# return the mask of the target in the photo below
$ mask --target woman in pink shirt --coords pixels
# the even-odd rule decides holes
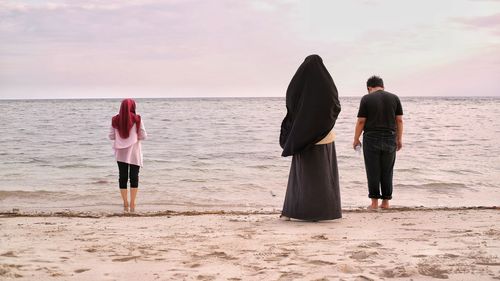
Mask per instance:
[[[147,136],[143,123],[141,120],[141,116],[136,114],[136,105],[134,100],[130,99],[126,99],[122,101],[119,114],[113,117],[108,139],[113,140],[113,147],[118,165],[119,169],[119,186],[124,206],[125,211],[129,211],[129,205],[127,195],[127,182],[130,177],[130,211],[135,212],[135,201],[138,189],[139,177],[139,170],[143,163],[143,158],[141,146],[141,140],[145,140]]]

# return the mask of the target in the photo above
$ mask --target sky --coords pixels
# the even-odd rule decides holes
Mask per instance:
[[[333,78],[341,96],[361,96],[366,94],[365,80],[373,74],[384,78],[386,89],[401,96],[500,96],[500,0],[424,0],[418,1],[386,0],[323,0],[310,1],[288,0],[212,0],[177,0],[165,1],[143,0],[51,0],[0,0],[0,99],[61,98],[179,97],[284,97],[289,82],[298,67],[307,55],[319,54]]]

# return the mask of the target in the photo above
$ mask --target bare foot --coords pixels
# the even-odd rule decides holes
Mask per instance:
[[[124,206],[124,212],[128,212],[129,210],[129,206],[128,202],[124,202],[123,208]]]
[[[279,219],[285,221],[290,221],[290,218],[286,216],[282,215],[280,215]]]
[[[135,204],[136,203],[130,205],[130,212],[133,212],[131,213],[135,212]]]
[[[380,208],[385,209],[389,209],[389,200],[382,200],[382,202],[380,206]]]
[[[371,201],[371,205],[367,207],[370,210],[374,210],[378,209],[378,199],[374,198],[372,198]]]

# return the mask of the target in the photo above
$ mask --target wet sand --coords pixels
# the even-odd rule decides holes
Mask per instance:
[[[279,221],[276,213],[214,212],[207,213],[187,212],[182,213],[170,212],[151,213],[134,216],[60,213],[50,214],[31,214],[9,213],[0,214],[0,279],[5,280],[425,280],[436,279],[459,280],[500,280],[500,210],[496,208],[458,208],[454,209],[407,209],[374,212],[357,210],[345,211],[343,219],[325,222]]]

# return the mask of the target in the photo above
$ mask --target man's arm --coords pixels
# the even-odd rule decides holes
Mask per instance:
[[[360,140],[359,139],[364,128],[365,122],[366,122],[366,118],[364,117],[358,117],[357,123],[356,123],[354,139],[353,144],[353,149],[357,148],[355,147],[361,144]]]
[[[402,142],[403,126],[403,116],[401,115],[397,115],[396,118],[396,124],[397,140],[396,138],[397,151],[398,151],[402,148],[403,144]]]

